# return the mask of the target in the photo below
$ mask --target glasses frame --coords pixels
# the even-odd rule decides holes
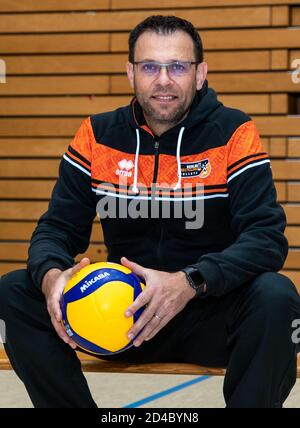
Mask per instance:
[[[156,74],[152,74],[154,75],[149,74],[148,77],[155,77],[159,76],[160,72],[162,68],[165,68],[169,76],[171,74],[172,77],[181,77],[187,75],[185,74],[181,75],[177,75],[177,76],[169,72],[169,71],[168,67],[172,65],[173,64],[184,64],[197,65],[201,63],[202,62],[196,61],[178,61],[180,60],[170,62],[168,63],[161,63],[157,61],[148,61],[145,60],[141,61],[136,61],[132,62],[133,65],[146,64],[154,64],[159,65],[159,72]],[[144,73],[145,76],[147,76],[147,73]]]

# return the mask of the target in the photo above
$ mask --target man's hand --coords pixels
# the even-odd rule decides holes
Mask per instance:
[[[131,316],[139,309],[147,305],[141,316],[128,332],[128,338],[131,340],[141,332],[137,339],[134,342],[134,346],[140,346],[144,340],[149,340],[155,336],[174,316],[178,314],[195,295],[196,291],[190,286],[186,277],[185,273],[180,271],[173,273],[144,268],[136,263],[130,261],[123,256],[120,262],[146,281],[146,286],[144,290],[127,309],[125,313],[127,317]]]
[[[47,307],[52,323],[56,331],[59,336],[64,342],[68,344],[74,349],[78,346],[67,334],[61,322],[62,320],[62,315],[60,307],[60,300],[64,289],[66,284],[71,277],[81,269],[89,264],[90,260],[87,258],[83,258],[79,263],[68,269],[64,271],[54,268],[49,270],[45,275],[42,282],[42,291],[44,294],[46,299]]]

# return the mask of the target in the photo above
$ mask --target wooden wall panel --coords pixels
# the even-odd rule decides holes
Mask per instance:
[[[277,157],[283,158],[287,156],[287,143],[286,138],[282,137],[271,137],[269,140],[269,147],[268,152],[271,157]]]
[[[5,178],[0,179],[0,198],[11,200],[49,200],[53,188],[56,181],[55,177],[52,179],[42,179],[38,178],[25,180]],[[278,200],[285,203],[288,199],[288,190],[286,182],[276,181],[275,185],[277,192]],[[289,189],[289,194],[291,199],[299,197],[299,184],[298,186],[293,183],[289,184],[297,187],[293,190]],[[1,238],[1,230],[0,232],[0,240]],[[5,229],[5,224],[2,225]]]
[[[0,138],[0,157],[27,157],[31,158],[40,157],[61,157],[64,153],[68,145],[71,141],[71,137],[69,138],[40,138],[42,137],[25,138],[19,137],[21,138]]]
[[[68,76],[27,76],[21,77],[11,76],[7,79],[7,83],[0,86],[0,95],[7,96],[16,95],[20,96],[25,95],[37,95],[41,96],[50,95],[62,95],[66,94],[70,95],[79,94],[85,95],[106,94],[110,91],[110,77],[107,75],[88,75],[84,76],[82,75],[74,76],[70,75]]]
[[[63,34],[40,34],[32,35],[30,34],[14,35],[5,34],[0,39],[0,54],[14,54],[27,53],[31,54],[52,53],[104,52],[109,51],[109,41],[110,37],[109,33],[102,33],[68,34],[61,33]]]
[[[11,241],[21,240],[26,241],[30,240],[32,234],[36,226],[36,221],[21,221],[19,222],[15,221],[11,221],[0,221],[0,240]],[[101,225],[99,224],[99,220],[96,216],[93,226],[91,237],[91,242],[96,243],[103,243],[103,235]]]
[[[299,26],[300,24],[300,9],[299,4],[297,7],[291,8],[291,17],[292,25],[295,26]]]
[[[27,75],[23,77],[11,76],[7,79],[7,83],[0,86],[0,96],[19,96],[28,95],[35,96],[58,95],[88,95],[88,96],[109,94],[118,95],[131,94],[132,92],[125,74],[117,75],[83,75],[31,76]],[[220,93],[247,93],[290,93],[299,91],[299,86],[292,82],[291,75],[287,72],[257,72],[253,71],[248,73],[230,72],[222,73],[210,72],[208,76],[209,84]]]
[[[67,0],[45,0],[41,1],[31,0],[1,0],[0,7],[0,12],[25,12],[48,11],[60,11],[94,10],[96,5],[98,10],[105,9],[109,9],[110,4],[109,0]]]
[[[44,33],[53,32],[116,31],[130,31],[132,28],[151,14],[155,14],[156,10],[145,11],[135,10],[136,11],[113,12],[105,12],[83,13],[79,12],[75,14],[65,13],[52,13],[47,14],[35,13],[26,15],[20,14],[4,14],[0,15],[0,26],[2,33]],[[266,27],[271,25],[271,8],[268,6],[252,8],[254,7],[195,9],[186,9],[178,11],[173,9],[167,9],[164,13],[170,15],[176,14],[182,18],[192,21],[195,27],[200,28],[210,28],[255,27],[259,26]]]
[[[288,182],[287,187],[287,191],[288,201],[291,202],[300,202],[300,182]]]
[[[87,96],[83,97],[71,96],[65,96],[63,97],[24,97],[20,98],[14,97],[0,97],[0,116],[55,116],[59,115],[78,116],[91,115],[97,113],[113,110],[121,106],[127,105],[131,101],[131,96]],[[250,114],[264,114],[271,113],[271,100],[269,95],[263,94],[224,95],[220,94],[220,99],[224,104],[229,105],[233,108],[237,108],[246,111]],[[287,113],[287,103],[285,99],[281,99],[277,104],[272,103],[272,112]]]
[[[261,93],[268,92],[272,93],[285,92],[299,92],[299,87],[292,80],[291,75],[287,72],[253,72],[241,73],[233,72],[219,73],[209,72],[208,77],[209,84],[219,92],[224,93]],[[114,94],[123,94],[131,92],[127,77],[124,75],[119,76],[111,75],[111,92]]]
[[[288,48],[299,47],[299,41],[297,40],[300,30],[299,28],[281,28],[259,28],[252,32],[249,38],[249,29],[237,29],[233,30],[229,29],[223,30],[205,30],[201,29],[199,32],[205,48],[205,51],[224,50],[228,49],[232,50],[253,49]],[[127,52],[128,48],[128,39],[129,33],[117,32],[111,34],[111,50],[114,52]]]
[[[289,6],[285,5],[283,6],[272,6],[272,13],[271,11],[272,16],[271,18],[272,26],[288,26],[290,17],[289,14]]]
[[[124,73],[127,60],[127,55],[123,54],[99,54],[79,55],[35,55],[13,56],[1,56],[6,63],[8,74],[10,76],[24,74],[22,75],[45,74],[89,74],[93,73],[108,74]],[[206,60],[210,65],[210,71],[265,70],[270,70],[271,53],[267,50],[260,50],[254,51],[230,51],[208,52],[206,55]],[[284,68],[281,63],[282,59],[278,57],[274,66],[278,68]]]
[[[41,118],[37,117],[33,119],[29,117],[28,119],[20,118],[13,118],[9,117],[5,119],[0,118],[0,137],[33,137],[37,136],[44,137],[72,137],[79,127],[85,117],[79,118],[70,117],[69,119],[63,118],[51,118],[53,117]],[[300,116],[268,116],[262,115],[260,116],[253,116],[259,131],[262,136],[287,136],[285,135],[295,136],[299,136]]]
[[[116,96],[112,97],[106,96],[88,96],[82,97],[68,96],[62,97],[51,97],[47,98],[33,97],[24,98],[6,97],[0,98],[0,116],[55,116],[59,115],[78,116],[87,116],[98,113],[113,110],[121,106],[127,105],[130,102],[131,96]],[[264,96],[257,95],[255,96],[249,96],[249,101],[247,98],[243,101],[244,105],[248,105],[250,111],[267,113],[266,108],[268,103]]]
[[[32,34],[6,34],[1,36],[0,41],[0,54],[24,54],[85,53],[117,52],[127,53],[129,32],[101,33],[86,33]],[[284,28],[257,28],[249,38],[249,29],[232,29],[206,30],[201,29],[200,33],[206,52],[221,50],[268,49],[293,48],[299,48],[300,28]]]
[[[234,6],[249,5],[253,6],[270,5],[299,5],[299,0],[201,0],[201,6],[204,7],[227,6]],[[161,0],[158,5],[157,0],[143,0],[142,3],[143,8],[165,8],[174,7],[178,8],[191,7],[199,6],[199,0],[185,0],[184,2],[181,0]],[[112,0],[112,9],[136,9],[137,4],[135,0]]]
[[[300,160],[294,160],[296,161],[289,160],[285,161],[279,160],[272,160],[272,167],[274,179],[279,180],[300,180]]]
[[[292,138],[288,139],[288,156],[291,157],[300,157],[300,138]]]
[[[35,221],[47,210],[48,206],[48,202],[32,201],[14,201],[0,200],[0,220],[25,220],[23,219]]]
[[[22,178],[38,177],[47,178],[53,178],[57,177],[59,164],[59,160],[47,159],[40,159],[36,160],[28,159],[23,159],[21,163],[20,160],[0,159],[0,178],[16,178],[14,177]]]
[[[300,97],[300,83],[296,84],[292,78],[292,61],[300,58],[300,0],[188,0],[184,2],[177,0],[162,0],[159,4],[153,0],[144,0],[139,3],[133,0],[46,0],[39,2],[32,0],[1,0],[0,5],[0,58],[6,61],[7,76],[5,84],[0,84],[0,274],[25,266],[29,239],[38,219],[45,212],[57,176],[60,159],[81,123],[88,115],[114,109],[129,102],[132,92],[125,73],[128,34],[135,24],[153,13],[174,14],[192,21],[201,34],[205,49],[205,58],[209,66],[208,82],[218,93],[221,101],[226,105],[243,110],[253,117],[261,135],[264,148],[270,155],[278,198],[285,210],[288,222],[286,233],[291,248],[283,270],[300,287],[300,115],[290,115],[290,97]],[[93,226],[90,246],[86,254],[94,261],[105,260],[106,255],[101,228],[97,217]]]
[[[0,198],[14,200],[19,199],[23,200],[42,199],[48,200],[51,194],[54,185],[56,180],[34,180],[28,179],[24,180],[16,179],[0,179]],[[3,224],[3,229],[6,229],[7,224]],[[1,230],[0,232],[0,240],[1,238]]]

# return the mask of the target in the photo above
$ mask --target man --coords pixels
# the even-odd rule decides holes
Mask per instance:
[[[136,95],[130,105],[108,113],[94,115],[84,121],[61,162],[58,180],[53,191],[48,210],[40,219],[32,236],[27,269],[9,273],[2,278],[0,289],[0,317],[5,320],[7,328],[6,350],[16,372],[25,385],[34,405],[38,407],[95,407],[74,350],[76,345],[62,328],[59,301],[64,285],[71,275],[90,262],[85,258],[74,267],[74,256],[87,250],[96,209],[100,214],[109,260],[123,263],[146,280],[146,289],[127,310],[126,316],[131,316],[139,308],[146,305],[144,312],[128,333],[135,345],[128,350],[106,358],[145,362],[154,361],[180,361],[227,368],[224,386],[224,395],[227,407],[281,407],[295,382],[297,349],[292,340],[292,321],[300,315],[299,295],[289,279],[276,272],[282,268],[288,251],[288,245],[284,233],[286,221],[282,208],[277,204],[269,160],[262,147],[254,122],[242,112],[224,107],[218,100],[215,92],[208,88],[201,39],[191,23],[176,17],[152,16],[138,25],[130,34],[127,74]],[[148,209],[154,199],[157,205],[155,213],[148,216],[129,216],[129,205],[146,203]],[[104,216],[103,201],[117,205],[116,215]],[[189,224],[191,211],[203,217],[199,227]],[[163,204],[170,203],[170,216],[164,215]],[[184,209],[181,216],[175,215],[179,207]]]

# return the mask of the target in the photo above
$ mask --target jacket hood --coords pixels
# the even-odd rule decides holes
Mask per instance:
[[[186,118],[161,135],[173,134],[173,133],[177,134],[183,126],[187,129],[197,125],[204,121],[218,108],[223,105],[217,98],[217,94],[213,89],[208,87],[208,83],[207,79],[200,90],[197,90],[188,114]],[[153,134],[147,125],[142,108],[135,96],[131,102],[131,108],[130,123],[135,128],[139,127]]]
[[[178,180],[173,190],[177,190],[181,188],[181,148],[184,131],[194,126],[198,126],[218,108],[223,104],[218,101],[216,93],[213,89],[208,88],[208,83],[206,79],[200,91],[197,91],[192,103],[188,114],[186,118],[159,136],[159,140],[164,140],[165,149],[168,144],[173,148],[176,159]],[[136,136],[136,148],[134,166],[134,179],[132,191],[138,195],[139,190],[137,185],[138,181],[138,160],[140,152],[141,141],[140,130],[142,129],[152,135],[153,138],[157,138],[148,126],[145,119],[142,108],[138,102],[136,97],[134,97],[131,103],[130,110],[130,123],[135,128]],[[177,141],[175,146],[173,141]]]

